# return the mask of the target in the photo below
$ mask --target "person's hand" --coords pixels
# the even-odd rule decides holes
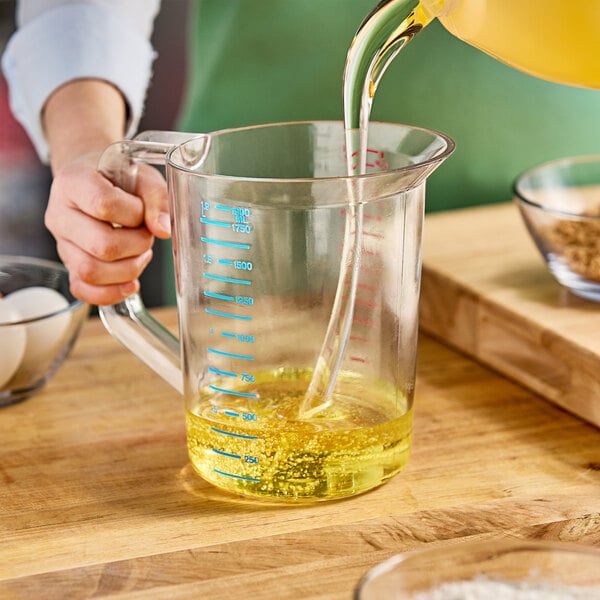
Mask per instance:
[[[55,175],[45,216],[45,224],[57,241],[57,251],[69,272],[71,293],[78,298],[93,304],[103,305],[117,303],[139,289],[138,277],[151,259],[154,236],[165,239],[170,236],[166,186],[162,175],[155,169],[147,165],[139,165],[135,194],[130,194],[115,186],[96,170],[98,155],[94,153],[79,157],[60,168]]]

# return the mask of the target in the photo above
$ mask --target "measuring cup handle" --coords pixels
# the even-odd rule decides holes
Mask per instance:
[[[135,293],[116,305],[99,306],[99,314],[104,325],[109,332],[114,337],[176,389],[183,394],[183,381],[179,340],[147,311],[139,294]],[[114,143],[105,150],[98,163],[98,170],[116,185],[129,192],[134,193],[136,187],[137,165],[142,162],[153,165],[164,165],[166,161],[166,154],[175,146],[191,138],[193,134],[186,134],[178,132],[143,132],[133,140]]]

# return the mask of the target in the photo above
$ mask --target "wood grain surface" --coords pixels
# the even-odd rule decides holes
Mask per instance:
[[[600,427],[600,304],[579,298],[558,284],[550,273],[527,232],[515,204],[508,204],[457,210],[429,215],[426,219],[420,315],[422,329],[579,416]]]
[[[413,457],[405,471],[373,492],[342,501],[307,505],[273,505],[234,498],[217,491],[192,473],[186,457],[183,405],[180,396],[114,341],[94,318],[86,326],[72,354],[44,391],[24,403],[0,410],[0,599],[171,599],[188,598],[235,599],[349,599],[360,577],[378,562],[402,551],[502,536],[558,540],[600,546],[600,438],[597,429],[424,335],[420,341]],[[174,310],[162,310],[159,316],[173,327]]]

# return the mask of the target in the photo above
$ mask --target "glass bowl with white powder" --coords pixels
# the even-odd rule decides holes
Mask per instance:
[[[354,600],[600,600],[600,549],[572,543],[500,539],[493,541],[466,542],[396,555],[374,567],[360,581],[355,591]]]

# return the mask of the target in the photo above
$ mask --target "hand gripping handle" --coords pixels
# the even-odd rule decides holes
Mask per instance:
[[[119,341],[178,391],[183,394],[183,380],[179,339],[171,333],[147,311],[139,294],[135,293],[118,304],[98,307],[102,322],[111,335]],[[109,146],[102,155],[98,164],[98,171],[119,187],[131,193],[135,191],[138,166],[140,162],[155,165],[165,165],[167,153],[176,146],[193,137],[193,135],[175,132],[143,132],[132,141],[120,141]]]

